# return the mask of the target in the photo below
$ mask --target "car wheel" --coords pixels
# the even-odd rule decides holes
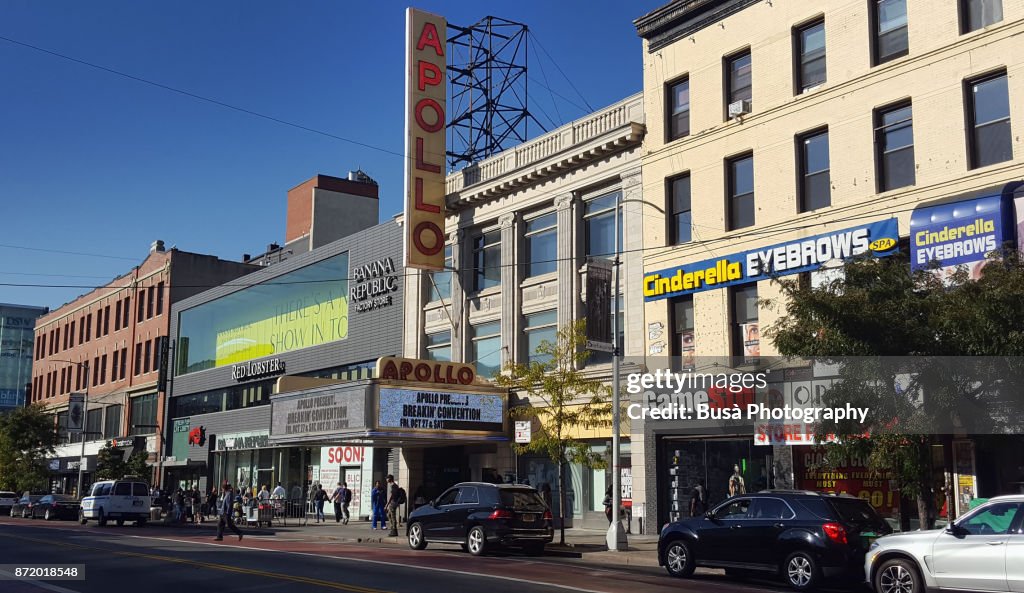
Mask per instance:
[[[411,549],[420,550],[426,548],[427,544],[424,535],[422,525],[418,522],[413,524],[409,527],[408,536],[408,542]]]
[[[783,576],[790,587],[800,591],[806,591],[815,588],[819,580],[819,571],[816,562],[812,556],[805,552],[800,551],[792,553],[788,556],[783,567]]]
[[[530,556],[541,556],[544,552],[545,545],[542,541],[542,543],[532,543],[524,545],[523,548],[524,553]]]
[[[466,546],[469,553],[474,556],[480,556],[484,554],[487,548],[486,535],[482,527],[478,526],[474,526],[469,532],[467,536]]]
[[[9,514],[11,518],[15,518],[16,515],[13,507],[12,507],[9,512]]]
[[[84,511],[80,510],[79,515],[79,521],[81,525],[85,525],[87,524],[87,520],[84,515]]]
[[[875,574],[874,584],[876,593],[921,593],[922,585],[916,569],[910,561],[903,559],[893,559],[883,563]]]
[[[50,509],[47,509],[44,513],[44,520],[48,521],[52,520],[53,517],[52,517]]]
[[[106,525],[107,521],[105,514],[103,510],[104,509],[100,509],[97,521],[97,525],[101,527],[103,527]]]
[[[676,539],[669,543],[665,552],[665,565],[666,569],[671,576],[679,578],[689,577],[693,574],[695,567],[695,561],[688,545],[681,539]]]

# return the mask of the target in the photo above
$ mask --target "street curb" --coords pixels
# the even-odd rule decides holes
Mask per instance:
[[[178,525],[155,522],[148,522],[145,526],[174,530],[189,533],[205,535],[208,531],[211,536],[216,530],[216,526],[212,525],[208,527],[204,525],[197,526],[193,525]],[[245,535],[276,535],[277,531],[266,529],[240,527],[240,531]]]

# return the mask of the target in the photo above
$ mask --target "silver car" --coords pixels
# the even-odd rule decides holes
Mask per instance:
[[[872,543],[865,557],[865,578],[876,593],[923,593],[927,590],[944,589],[969,591],[1024,592],[1024,494],[996,497],[964,515],[945,529],[901,533],[885,536]]]

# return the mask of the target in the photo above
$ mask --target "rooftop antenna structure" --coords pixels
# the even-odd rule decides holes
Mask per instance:
[[[525,142],[528,136],[528,122],[532,119],[541,129],[545,128],[528,111],[527,76],[528,27],[524,24],[493,16],[488,16],[467,28],[448,23],[448,44],[449,121],[447,128],[447,160],[449,171],[454,171],[494,155],[512,145]]]

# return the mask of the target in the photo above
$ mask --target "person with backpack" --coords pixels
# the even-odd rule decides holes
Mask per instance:
[[[388,486],[388,498],[386,503],[387,521],[391,523],[391,528],[388,535],[392,537],[397,537],[398,518],[399,507],[406,502],[406,498],[404,489],[400,488],[394,479],[393,475],[389,474],[386,479]]]

